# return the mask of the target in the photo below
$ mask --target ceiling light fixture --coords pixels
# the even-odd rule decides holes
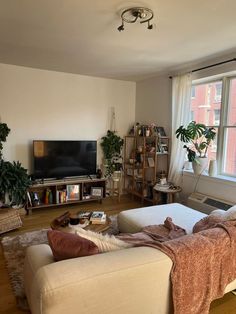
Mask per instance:
[[[154,15],[152,10],[148,8],[142,7],[133,7],[123,11],[121,14],[122,24],[117,28],[120,32],[124,30],[124,22],[129,23],[135,23],[139,19],[141,24],[146,23],[147,23],[148,27],[147,25],[148,30],[153,29],[153,24],[150,24],[150,21],[153,19]]]

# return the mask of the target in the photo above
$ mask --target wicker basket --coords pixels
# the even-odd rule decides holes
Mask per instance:
[[[0,234],[11,230],[16,229],[22,226],[22,223],[18,210],[10,208],[8,209],[0,209]]]

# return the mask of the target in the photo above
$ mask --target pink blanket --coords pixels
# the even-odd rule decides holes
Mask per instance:
[[[159,226],[151,226],[147,227],[140,233],[131,235],[127,234],[118,237],[122,239],[137,246],[150,246],[159,249],[170,257],[174,263],[171,271],[172,291],[174,310],[174,314],[208,314],[211,301],[218,298],[222,297],[226,286],[236,278],[236,220],[219,223],[215,228],[202,231],[198,233],[183,236],[164,242],[158,240],[160,230]],[[159,232],[155,240],[155,227]],[[182,229],[176,226],[179,233]],[[171,228],[169,234],[174,229]],[[166,239],[166,232],[164,236]]]

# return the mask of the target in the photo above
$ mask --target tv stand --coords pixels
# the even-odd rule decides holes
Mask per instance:
[[[99,179],[89,176],[86,178],[71,178],[59,180],[52,180],[48,181],[44,180],[42,182],[34,184],[29,187],[27,193],[27,197],[26,208],[27,215],[36,209],[41,208],[48,208],[58,206],[65,206],[71,204],[87,202],[92,201],[97,201],[102,202],[102,199],[106,197],[106,179],[104,178]]]

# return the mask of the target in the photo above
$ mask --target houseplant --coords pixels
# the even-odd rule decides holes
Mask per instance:
[[[108,177],[112,175],[114,171],[120,171],[122,168],[122,157],[121,153],[123,145],[124,145],[124,141],[121,137],[117,135],[115,131],[112,131],[108,130],[106,136],[102,137],[101,146],[103,151],[105,162],[105,176],[109,176]]]
[[[6,142],[6,139],[10,131],[10,130],[7,125],[6,123],[1,123],[0,121],[0,161],[2,158],[2,152],[3,146],[3,142]]]
[[[187,156],[189,161],[192,162],[195,174],[201,174],[204,169],[206,168],[207,164],[207,152],[209,147],[214,139],[216,135],[216,131],[214,127],[208,127],[204,124],[198,123],[195,121],[191,121],[185,128],[182,124],[175,132],[177,138],[179,138],[183,142],[187,144],[183,146],[187,151]]]
[[[30,180],[26,169],[22,167],[19,161],[15,162],[15,161],[11,162],[2,160],[1,158],[0,163],[0,171],[1,175],[0,178],[0,182],[1,198],[4,200],[5,204],[9,203],[12,205],[20,205],[25,203],[26,195],[26,191],[30,184]]]
[[[27,189],[31,182],[27,174],[27,170],[23,167],[19,161],[15,162],[5,161],[2,155],[2,149],[3,147],[2,142],[5,142],[10,130],[6,123],[0,123],[0,174],[1,172],[0,179],[0,201],[6,205],[19,205],[24,204],[26,196]]]

